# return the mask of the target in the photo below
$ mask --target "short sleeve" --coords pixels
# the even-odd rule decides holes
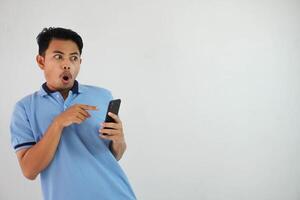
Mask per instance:
[[[11,118],[10,128],[11,136],[11,144],[15,151],[16,152],[19,150],[33,146],[36,142],[29,122],[28,116],[25,109],[24,105],[20,102],[18,102],[15,106]]]

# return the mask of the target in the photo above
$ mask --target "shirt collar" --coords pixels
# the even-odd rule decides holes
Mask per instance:
[[[52,93],[57,92],[52,90],[47,86],[46,82],[42,84],[40,92],[42,96],[49,95]],[[71,93],[75,93],[77,94],[82,92],[81,87],[80,89],[80,85],[77,80],[75,80],[73,85],[71,89],[69,89],[73,92]]]

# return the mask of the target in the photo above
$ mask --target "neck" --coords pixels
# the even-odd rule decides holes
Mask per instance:
[[[68,97],[69,91],[71,89],[65,89],[63,90],[59,90],[59,91],[64,99],[65,101],[67,97]]]
[[[68,88],[61,89],[57,89],[53,87],[47,82],[42,85],[42,86],[44,89],[48,94],[56,91],[60,92],[60,93],[65,101],[66,98],[67,100],[68,95],[70,90],[72,89],[72,91],[78,93],[78,84],[76,80],[74,81],[76,82],[74,82],[72,87]],[[74,85],[75,84],[77,85]]]

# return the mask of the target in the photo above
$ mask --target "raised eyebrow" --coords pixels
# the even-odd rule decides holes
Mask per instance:
[[[57,53],[65,55],[64,54],[64,53],[58,50],[54,50],[53,53]],[[78,55],[79,57],[79,53],[78,52],[74,52],[69,54],[70,55]]]
[[[70,55],[75,55],[79,56],[79,53],[78,52],[74,52],[69,54]]]
[[[64,53],[58,50],[54,50],[53,53],[55,53],[64,54]]]

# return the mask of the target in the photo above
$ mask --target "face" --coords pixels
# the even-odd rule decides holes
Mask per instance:
[[[81,59],[79,50],[75,42],[69,40],[65,40],[53,39],[50,43],[48,48],[46,51],[44,56],[37,55],[36,59],[39,66],[44,72],[45,78],[48,86],[51,90],[60,91],[66,90],[72,87],[80,69]]]

